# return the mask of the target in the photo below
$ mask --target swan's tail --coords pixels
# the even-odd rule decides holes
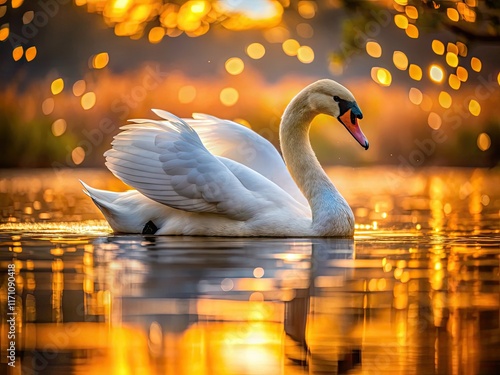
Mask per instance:
[[[155,209],[158,204],[146,198],[136,191],[118,192],[107,191],[93,188],[80,180],[80,182],[84,188],[83,192],[89,196],[100,210],[114,231],[124,233],[144,233],[153,234],[158,229],[154,223],[157,222],[155,213]]]

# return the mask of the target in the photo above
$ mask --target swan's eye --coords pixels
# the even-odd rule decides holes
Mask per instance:
[[[340,102],[340,100],[339,96],[335,96],[333,97],[334,101],[339,102]]]

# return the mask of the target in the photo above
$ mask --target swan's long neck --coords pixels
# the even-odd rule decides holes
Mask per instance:
[[[346,236],[352,236],[354,229],[354,219],[352,211],[347,203],[330,180],[319,163],[309,141],[309,132],[311,121],[318,114],[310,109],[306,95],[300,94],[294,98],[285,111],[280,127],[280,140],[283,156],[291,175],[310,204],[313,216],[312,229],[319,235]]]

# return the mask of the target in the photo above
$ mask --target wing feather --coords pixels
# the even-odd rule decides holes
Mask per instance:
[[[181,119],[167,112],[155,110],[155,113],[168,121],[137,120],[133,123],[122,127],[122,132],[115,136],[111,149],[105,153],[107,167],[120,179],[150,198],[171,207],[188,211],[218,213],[237,220],[246,220],[262,209],[262,205],[267,203],[245,187],[227,166],[210,153],[190,125]]]

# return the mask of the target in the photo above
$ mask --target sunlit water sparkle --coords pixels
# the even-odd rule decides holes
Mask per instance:
[[[327,171],[351,205],[358,221],[355,239],[298,239],[167,237],[113,234],[89,198],[82,193],[78,178],[96,187],[123,191],[125,187],[105,171],[0,171],[0,277],[1,335],[7,333],[7,265],[16,265],[17,358],[15,371],[8,366],[2,353],[0,368],[8,373],[32,373],[61,374],[72,373],[113,374],[320,374],[329,373],[370,374],[496,374],[500,365],[500,245],[499,241],[500,173],[496,171],[465,169],[433,169],[404,173],[396,168],[335,168]],[[1,352],[7,353],[6,340],[1,339]]]

